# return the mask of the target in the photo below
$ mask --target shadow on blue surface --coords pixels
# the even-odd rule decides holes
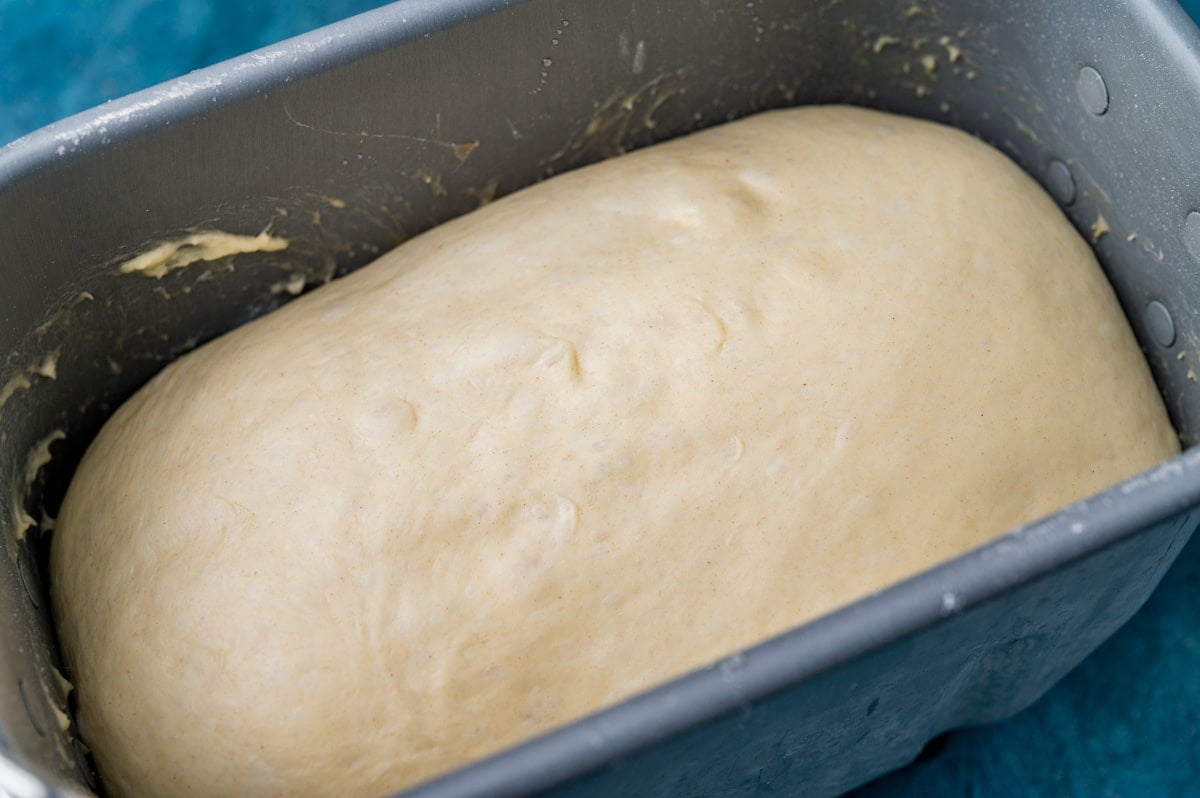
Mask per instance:
[[[1200,541],[1191,543],[1144,609],[1121,631],[1029,711],[991,728],[955,732],[937,741],[915,765],[855,792],[857,798],[892,796],[1176,796],[1200,792],[1200,602]],[[110,99],[382,4],[382,0],[266,0],[249,4],[224,0],[0,0],[0,144],[45,124]],[[1185,9],[1200,17],[1200,0],[1184,0]]]

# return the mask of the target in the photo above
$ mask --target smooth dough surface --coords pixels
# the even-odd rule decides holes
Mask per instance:
[[[114,415],[85,457],[62,509],[52,549],[52,590],[62,644],[78,691],[78,725],[114,795],[378,795],[427,778],[722,657],[913,573],[1161,461],[1179,449],[1146,365],[1090,249],[1036,184],[999,153],[951,128],[846,107],[819,107],[762,114],[555,178],[418,237],[368,267],[191,353],[165,370]]]

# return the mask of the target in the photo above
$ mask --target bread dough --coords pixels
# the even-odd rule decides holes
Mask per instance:
[[[372,265],[211,343],[169,366],[113,416],[85,457],[63,507],[52,548],[53,597],[63,648],[78,690],[78,725],[114,795],[377,795],[425,779],[710,662],[893,582],[1154,464],[1177,451],[1177,441],[1135,341],[1090,250],[1036,184],[1000,154],[955,129],[854,108],[820,107],[761,114],[555,178],[417,237]]]

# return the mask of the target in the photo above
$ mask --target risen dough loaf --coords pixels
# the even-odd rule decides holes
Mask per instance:
[[[62,643],[78,690],[78,725],[115,795],[374,795],[414,783],[697,667],[904,577],[1160,461],[1178,446],[1140,352],[1089,249],[1038,186],[1002,156],[959,131],[842,106],[766,113],[552,179],[418,237],[368,267],[179,359],[117,412],[86,455],[62,511],[52,550],[53,593]]]

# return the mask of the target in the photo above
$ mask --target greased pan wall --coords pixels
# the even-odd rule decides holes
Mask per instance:
[[[1096,248],[1133,324],[1186,445],[1197,442],[1200,313],[1200,184],[1200,34],[1171,0],[1111,2],[756,2],[474,2],[401,2],[73,117],[0,149],[0,514],[9,556],[0,558],[0,609],[6,623],[0,659],[0,783],[16,795],[72,794],[89,790],[87,752],[70,736],[68,688],[53,670],[57,661],[41,576],[49,528],[73,464],[108,412],[169,359],[439,222],[553,173],[757,110],[800,103],[847,101],[951,122],[1001,147],[1045,183]],[[1169,464],[839,612],[413,792],[424,796],[660,794],[712,794],[769,787],[807,795],[835,794],[905,762],[944,728],[1002,718],[1027,706],[1138,609],[1200,520],[1200,455],[1191,450]],[[156,278],[118,272],[129,259],[172,240],[202,259]],[[192,235],[215,231],[251,237],[267,230],[292,242],[288,250],[220,256]]]

